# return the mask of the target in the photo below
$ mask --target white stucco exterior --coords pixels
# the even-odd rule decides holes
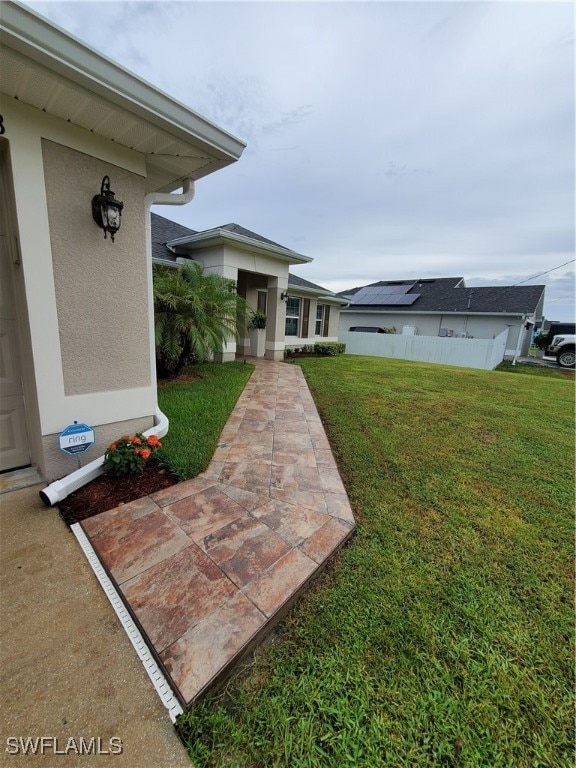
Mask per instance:
[[[9,202],[8,238],[2,252],[17,305],[18,347],[26,414],[29,460],[49,482],[101,454],[110,442],[122,434],[151,428],[157,407],[152,335],[153,323],[151,268],[145,241],[146,193],[181,188],[184,178],[197,179],[240,158],[244,144],[124,70],[22,6],[5,1],[0,22],[0,110],[4,134],[0,137],[4,196]],[[107,174],[116,193],[125,203],[120,230],[114,244],[92,220],[91,201]],[[89,452],[72,457],[58,450],[57,434],[74,421],[88,424],[96,431],[96,444]],[[164,147],[160,158],[155,148]]]

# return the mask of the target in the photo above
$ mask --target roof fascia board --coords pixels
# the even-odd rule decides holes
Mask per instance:
[[[400,311],[392,309],[370,309],[362,307],[362,305],[355,305],[351,304],[348,308],[350,312],[354,312],[372,314],[402,314],[408,317],[413,317],[425,315],[462,315],[467,316],[471,315],[495,317],[499,317],[503,316],[520,317],[533,315],[536,310],[512,311],[506,311],[500,312],[496,311],[490,312],[479,312],[468,310],[425,310],[417,312],[413,311]]]
[[[182,265],[176,262],[166,259],[162,259],[158,257],[152,256],[152,263],[160,266],[164,266],[169,268],[176,269]]]
[[[15,2],[1,2],[0,31],[2,35],[2,45],[11,49],[95,94],[127,110],[184,141],[202,145],[221,159],[236,160],[241,156],[246,144],[145,81],[107,59],[99,53],[31,10]]]
[[[221,229],[216,229],[168,241],[166,245],[170,248],[181,248],[185,246],[191,246],[212,247],[218,245],[232,244],[245,250],[257,251],[294,264],[312,262],[311,258],[283,248],[273,246],[267,243]]]
[[[339,306],[344,307],[349,305],[349,301],[340,298],[333,295],[322,295],[317,298],[323,302],[321,303],[328,303]]]
[[[297,293],[302,293],[314,295],[318,297],[340,299],[334,295],[323,294],[324,289],[320,290],[308,287],[300,286],[289,282],[287,287],[288,292]]]
[[[328,303],[340,306],[347,306],[350,302],[337,296],[334,294],[324,294],[315,289],[302,287],[289,283],[287,290],[289,296],[297,297],[299,293],[315,296],[322,303]]]

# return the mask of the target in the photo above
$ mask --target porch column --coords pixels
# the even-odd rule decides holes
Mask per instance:
[[[280,361],[284,360],[285,340],[286,305],[281,299],[281,294],[287,291],[288,282],[287,278],[274,278],[270,277],[268,280],[268,294],[266,336],[266,346],[265,357],[271,360]]]
[[[234,361],[236,357],[236,339],[233,337],[228,339],[220,353],[214,355],[214,362],[225,362]],[[238,282],[238,267],[225,265],[209,266],[204,268],[204,273],[215,273],[232,280],[237,284]]]

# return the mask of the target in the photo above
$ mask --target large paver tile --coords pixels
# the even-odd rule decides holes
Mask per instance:
[[[353,531],[353,527],[345,522],[335,518],[333,518],[301,545],[301,551],[318,564],[322,564],[340,546],[349,538]]]
[[[122,583],[153,566],[190,545],[190,539],[161,509],[157,507],[136,519],[118,515],[114,523],[90,538],[94,548],[118,584]],[[83,526],[91,521],[84,521]]]
[[[217,532],[204,538],[201,545],[206,553],[238,587],[242,587],[268,568],[290,550],[291,546],[286,540],[248,513],[246,516],[221,529]]]
[[[245,509],[221,490],[219,486],[215,485],[189,497],[184,498],[165,508],[165,513],[171,517],[179,527],[195,541],[199,541],[236,519],[242,517],[245,513]]]
[[[273,566],[247,585],[243,591],[249,598],[266,616],[271,617],[283,607],[307,582],[317,568],[318,564],[296,549],[291,549],[287,554],[276,562]]]
[[[302,543],[330,520],[330,515],[278,500],[271,500],[266,505],[259,507],[252,512],[253,516],[275,531],[293,546],[297,546]]]
[[[189,547],[166,559],[122,585],[122,592],[156,650],[160,653],[217,608],[229,600],[236,590],[233,584],[196,544],[191,542]]]
[[[207,617],[160,654],[161,661],[186,702],[191,701],[224,669],[239,655],[266,623],[267,619],[243,593],[237,593],[234,597]]]

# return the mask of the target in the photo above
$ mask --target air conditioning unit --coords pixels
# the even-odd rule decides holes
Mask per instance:
[[[417,335],[417,328],[416,326],[408,325],[404,325],[402,329],[402,335]]]

